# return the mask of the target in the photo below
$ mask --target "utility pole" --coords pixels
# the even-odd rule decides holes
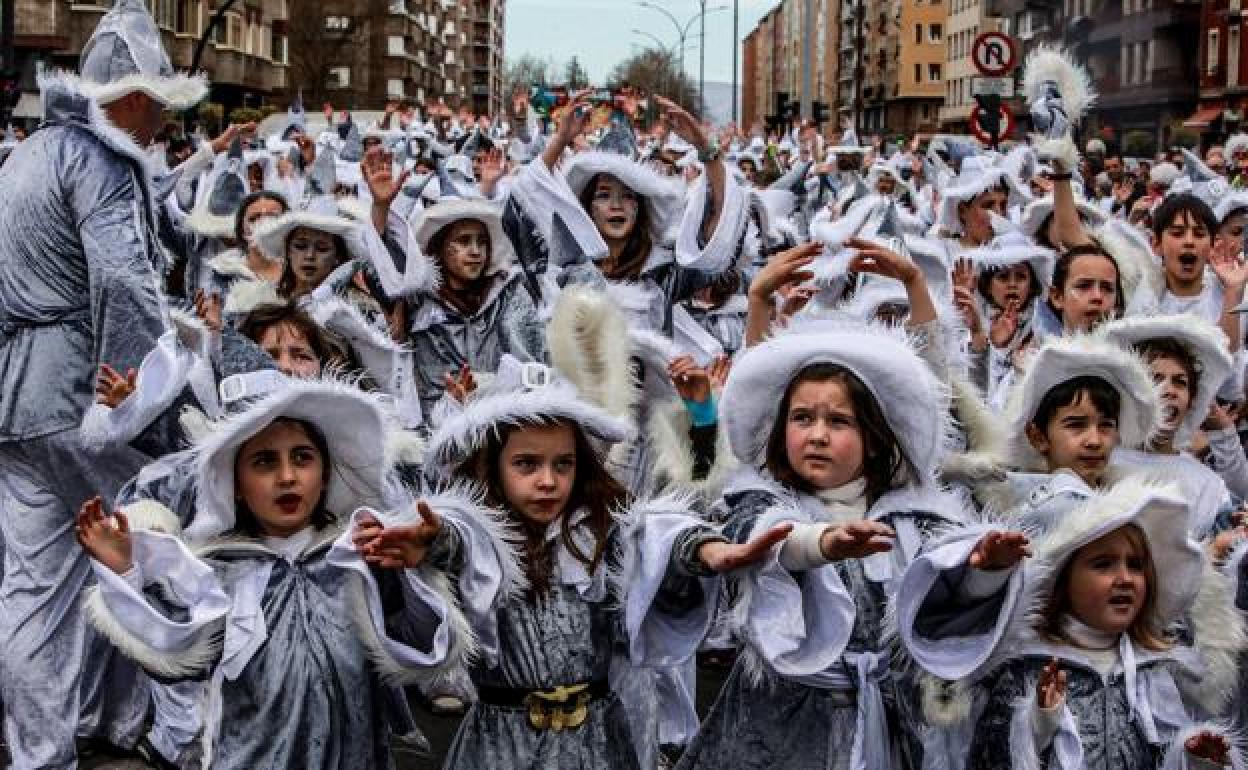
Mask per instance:
[[[740,120],[738,108],[739,70],[739,57],[741,46],[739,31],[739,0],[733,0],[733,65],[732,88],[732,119],[734,124],[739,124]]]
[[[0,35],[0,54],[3,58],[3,80],[11,82],[18,93],[21,86],[17,84],[19,76],[17,66],[14,40],[15,30],[15,6],[16,0],[0,0]],[[9,102],[9,94],[6,89],[2,105],[0,105],[0,132],[4,129],[10,121],[13,107]]]
[[[802,119],[810,119],[813,115],[812,101],[813,83],[813,43],[815,23],[813,18],[814,12],[814,0],[804,0],[803,11],[803,32],[801,64],[802,68],[802,75],[800,105]]]

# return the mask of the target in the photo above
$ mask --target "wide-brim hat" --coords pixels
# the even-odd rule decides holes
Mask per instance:
[[[1204,562],[1202,548],[1188,536],[1190,509],[1180,489],[1174,485],[1147,482],[1136,478],[1128,478],[1103,491],[1098,491],[1056,520],[1053,526],[1033,541],[1035,557],[1028,572],[1032,590],[1037,597],[1048,597],[1064,567],[1078,550],[1127,525],[1135,525],[1143,533],[1155,570],[1156,580],[1147,588],[1154,596],[1153,629],[1163,629],[1182,617],[1195,600],[1200,588]]]
[[[665,176],[652,166],[638,162],[617,153],[598,150],[592,150],[574,155],[567,163],[565,178],[575,197],[579,199],[591,180],[600,174],[609,174],[642,198],[650,218],[652,235],[664,239],[672,229],[681,213],[685,191],[684,184],[680,180]]]
[[[308,208],[293,210],[279,217],[265,221],[257,227],[253,235],[253,241],[265,256],[271,260],[282,261],[286,259],[287,241],[292,232],[299,228],[306,228],[342,237],[348,246],[348,259],[369,259],[369,251],[360,228],[366,226],[342,213],[337,203],[329,198],[315,199]]]
[[[1101,378],[1119,393],[1121,406],[1118,421],[1120,445],[1130,448],[1144,447],[1155,434],[1159,422],[1160,408],[1156,391],[1149,369],[1139,356],[1099,335],[1080,334],[1060,337],[1049,337],[1031,357],[1020,381],[1011,394],[1007,411],[1009,430],[1009,450],[1013,463],[1026,470],[1047,471],[1045,460],[1029,441],[1025,428],[1034,418],[1041,402],[1050,391],[1062,384],[1080,377],[1091,376]]]
[[[493,274],[509,270],[515,261],[514,248],[503,227],[501,206],[485,199],[444,199],[420,212],[414,224],[413,236],[423,253],[432,260],[437,256],[430,253],[430,243],[437,233],[456,222],[464,220],[475,220],[484,224],[490,239],[491,253],[485,274]]]
[[[344,517],[360,506],[382,507],[386,468],[384,431],[386,423],[378,400],[346,382],[289,379],[281,386],[254,401],[242,412],[212,423],[207,433],[198,439],[195,447],[198,478],[198,499],[196,516],[185,532],[189,538],[200,539],[227,532],[235,527],[236,492],[235,467],[237,453],[245,443],[276,420],[282,418],[302,420],[315,425],[325,438],[328,446],[331,470],[324,503],[331,513]]]
[[[79,83],[82,91],[100,105],[107,105],[134,92],[143,92],[172,110],[185,110],[203,100],[208,94],[208,82],[201,76],[175,73],[162,43],[160,30],[142,0],[117,0],[116,4],[102,18],[81,53]]]
[[[932,482],[950,432],[949,391],[921,358],[904,328],[846,319],[797,321],[784,331],[741,354],[734,363],[721,397],[721,418],[734,453],[742,465],[758,468],[764,463],[767,445],[784,395],[798,372],[811,364],[836,363],[851,371],[874,397],[898,441],[905,456],[916,472],[915,484]]]
[[[1233,363],[1225,333],[1218,327],[1201,317],[1191,313],[1161,316],[1136,316],[1123,318],[1103,324],[1097,331],[1120,346],[1134,348],[1147,341],[1167,338],[1175,340],[1191,355],[1199,369],[1199,386],[1191,395],[1188,413],[1175,434],[1174,443],[1176,447],[1184,446],[1195,433],[1208,414],[1218,391],[1232,371]]]
[[[459,411],[447,417],[429,439],[426,457],[436,470],[448,476],[461,464],[485,446],[492,435],[505,426],[548,424],[562,420],[577,424],[590,438],[608,446],[628,439],[633,431],[627,419],[614,416],[584,400],[572,384],[558,376],[554,370],[540,363],[520,361],[505,353],[492,381],[478,390]]]
[[[1214,214],[1220,226],[1234,213],[1241,210],[1248,210],[1248,191],[1232,191],[1229,195],[1225,195],[1218,201],[1214,207]]]
[[[1006,188],[1011,204],[1028,203],[1032,196],[1025,190],[1011,169],[989,164],[983,156],[973,156],[963,160],[961,171],[949,184],[942,189],[937,220],[938,225],[950,232],[961,232],[961,224],[958,217],[958,205],[971,200],[991,189],[1001,186]]]

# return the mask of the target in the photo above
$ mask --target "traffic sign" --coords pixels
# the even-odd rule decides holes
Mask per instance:
[[[1014,128],[1014,120],[1011,110],[1006,106],[1002,104],[999,108],[999,130],[995,136],[983,127],[984,110],[977,105],[972,111],[970,121],[970,129],[973,135],[982,142],[989,145],[995,145],[1001,138],[1010,136]]]
[[[986,32],[980,34],[975,40],[972,47],[972,57],[975,68],[980,74],[990,77],[998,77],[1006,75],[1015,67],[1017,57],[1014,42],[1010,36],[1000,32]]]
[[[994,95],[1004,99],[1012,98],[1014,94],[1014,80],[1010,77],[972,77],[971,92],[973,96],[988,95]]]

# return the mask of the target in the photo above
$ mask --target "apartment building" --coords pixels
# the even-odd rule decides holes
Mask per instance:
[[[947,0],[949,7],[946,24],[945,46],[944,103],[939,112],[939,121],[942,131],[954,133],[969,133],[970,116],[975,104],[972,92],[972,80],[979,75],[975,68],[972,55],[973,43],[980,34],[991,31],[1003,31],[1004,23],[999,17],[992,15],[995,10],[986,0]]]

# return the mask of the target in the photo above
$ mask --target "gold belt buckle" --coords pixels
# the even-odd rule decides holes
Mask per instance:
[[[550,730],[556,732],[566,729],[574,729],[579,727],[587,720],[590,696],[588,683],[569,686],[558,686],[551,690],[535,691],[528,694],[525,699],[528,710],[530,724],[537,730]],[[567,708],[570,703],[574,705],[571,709]]]

